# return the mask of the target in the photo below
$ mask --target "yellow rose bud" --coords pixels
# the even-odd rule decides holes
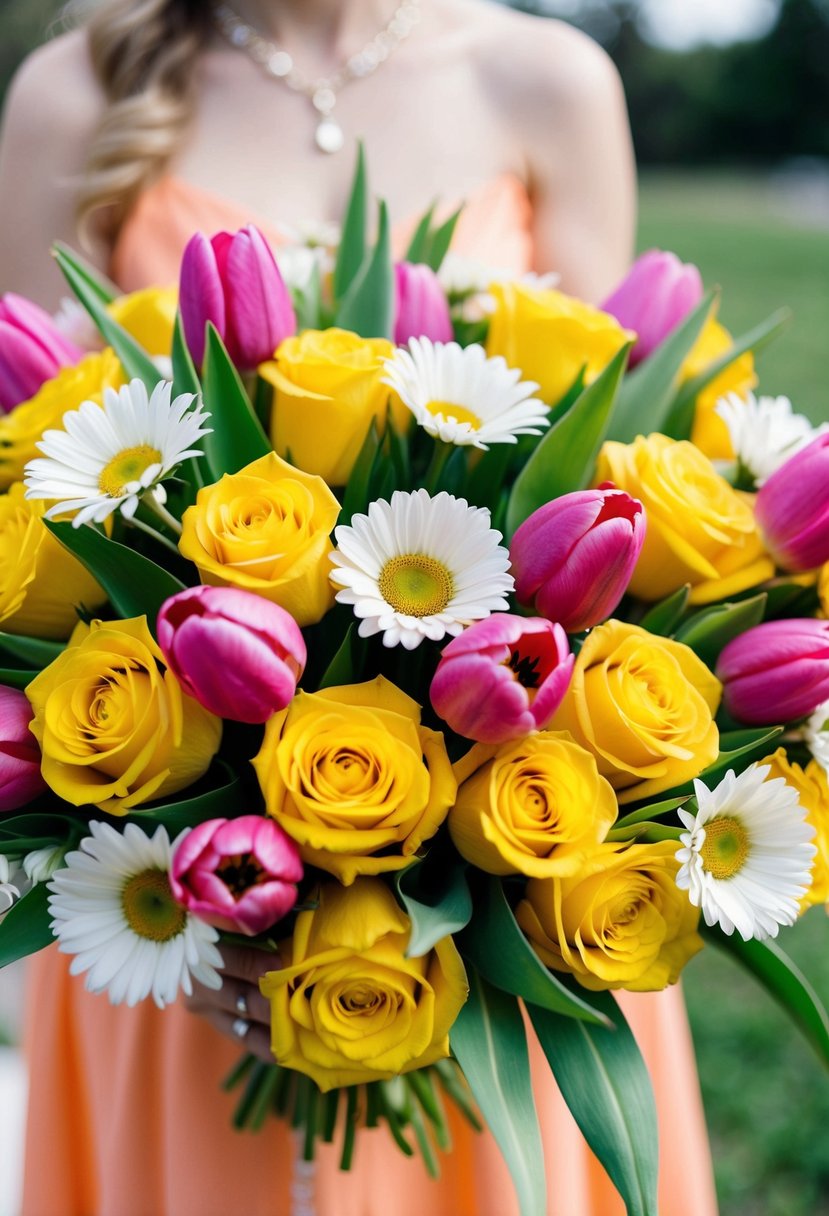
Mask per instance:
[[[418,704],[382,676],[366,683],[325,689],[313,694],[299,692],[289,707],[269,720],[261,750],[253,762],[269,813],[297,843],[304,861],[336,875],[347,886],[360,874],[377,874],[400,869],[409,864],[421,843],[431,837],[445,818],[456,794],[456,783],[441,734],[421,726]]]
[[[364,877],[347,889],[333,883],[322,886],[317,895],[318,907],[299,913],[292,938],[280,948],[285,968],[264,975],[259,988],[271,1004],[272,1050],[279,1064],[311,1076],[321,1090],[386,1079],[433,1063],[449,1055],[448,1033],[467,997],[468,988],[464,966],[451,938],[446,936],[423,958],[406,958],[411,924],[384,883]]]
[[[330,579],[331,534],[341,508],[322,478],[304,473],[271,453],[198,492],[196,504],[186,510],[182,520],[183,530],[179,546],[182,555],[196,564],[202,583],[238,587],[269,599],[288,611],[301,627],[320,621],[335,601]]]
[[[7,489],[14,481],[22,481],[27,462],[41,455],[36,446],[46,429],[63,429],[63,417],[66,412],[76,410],[86,399],[101,404],[105,387],[119,388],[125,381],[120,364],[111,349],[88,355],[75,366],[62,369],[58,375],[44,384],[33,398],[17,406],[8,414],[0,416],[0,490]]]
[[[585,381],[589,384],[598,376],[626,342],[636,336],[621,327],[615,318],[575,298],[554,290],[539,290],[516,283],[498,283],[489,288],[497,304],[491,317],[486,349],[489,356],[502,356],[510,366],[521,370],[523,377],[540,385],[540,397],[550,405],[556,404],[573,385],[580,371],[584,368]]]
[[[109,305],[107,311],[143,348],[151,356],[171,356],[175,320],[178,303],[178,285],[163,288],[147,288],[118,298]]]
[[[818,850],[813,862],[811,885],[802,902],[801,911],[823,903],[829,912],[829,783],[826,772],[816,760],[811,760],[805,768],[789,760],[785,748],[781,747],[759,763],[771,768],[767,780],[782,778],[786,783],[797,791],[800,803],[807,813],[807,820],[816,831],[812,842]]]
[[[628,588],[630,593],[645,600],[660,600],[686,583],[691,583],[691,604],[708,603],[751,588],[774,575],[774,564],[764,551],[749,495],[736,492],[716,471],[708,458],[691,443],[653,434],[630,443],[606,442],[601,449],[594,484],[609,481],[643,502],[647,524],[644,544]]]
[[[392,356],[395,347],[386,339],[364,339],[349,331],[333,328],[325,331],[309,330],[281,342],[273,361],[260,366],[259,374],[275,388],[270,433],[275,451],[303,470],[321,477],[330,485],[343,486],[348,480],[373,418],[383,434],[390,404],[395,428],[404,432],[411,416],[383,379],[385,372],[383,360]]]
[[[46,639],[66,639],[79,619],[75,608],[96,609],[106,601],[106,594],[80,561],[74,557],[52,536],[43,523],[43,514],[48,504],[42,501],[25,500],[23,483],[12,484],[8,494],[0,496],[0,627],[6,632]]]
[[[734,453],[727,426],[714,410],[719,398],[732,393],[744,398],[758,383],[752,353],[746,352],[719,373],[697,397],[691,441],[711,459],[734,459]],[[681,369],[682,382],[693,379],[732,348],[734,342],[731,334],[714,318],[709,318]]]
[[[697,931],[699,912],[677,886],[676,842],[668,841],[651,844],[602,844],[577,875],[528,882],[525,899],[519,904],[515,914],[540,959],[551,969],[572,973],[581,985],[592,990],[624,988],[633,991],[658,991],[675,982],[684,966],[704,945]]]
[[[449,818],[449,830],[456,847],[465,859],[487,873],[501,875],[518,873],[539,878],[573,874],[579,870],[586,856],[605,838],[619,811],[612,786],[599,774],[594,756],[565,733],[541,731],[518,741],[496,746],[477,745],[454,767],[460,788]]]
[[[48,785],[61,798],[75,806],[94,805],[111,815],[124,815],[137,806],[188,787],[204,774],[220,744],[221,721],[183,693],[179,682],[167,667],[143,616],[127,620],[99,621],[75,630],[69,645],[25,690],[35,712],[31,727],[42,750],[42,773]]]
[[[713,719],[721,699],[722,685],[688,646],[653,635],[635,625],[612,620],[591,631],[577,656],[568,690],[550,725],[551,729],[569,731],[576,741],[596,756],[598,768],[616,790],[620,804],[645,798],[694,778],[718,757],[719,734]]]

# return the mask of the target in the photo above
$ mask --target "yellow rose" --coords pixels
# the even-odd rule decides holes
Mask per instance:
[[[727,426],[715,411],[717,400],[732,392],[744,398],[758,383],[752,354],[748,352],[738,358],[715,377],[697,397],[691,441],[711,459],[733,459],[734,455]],[[686,381],[695,377],[723,355],[733,346],[733,336],[714,318],[710,317],[681,369],[681,380]]]
[[[91,626],[77,628],[68,647],[25,690],[35,712],[31,727],[41,748],[43,778],[57,795],[74,806],[94,805],[109,814],[122,816],[137,806],[188,787],[204,774],[220,744],[221,721],[184,693],[174,675],[164,665],[163,656],[142,617],[125,620],[92,622]]]
[[[800,803],[807,813],[807,820],[816,831],[812,842],[818,850],[813,863],[811,887],[803,899],[801,910],[824,903],[829,911],[829,782],[825,771],[816,760],[810,760],[805,769],[789,760],[785,748],[781,747],[759,763],[769,765],[771,770],[767,779],[782,778],[797,791]]]
[[[537,382],[540,386],[540,397],[552,406],[562,399],[583,369],[588,384],[598,376],[626,342],[636,336],[621,327],[615,318],[572,297],[554,290],[539,290],[513,282],[492,285],[490,289],[497,305],[491,317],[486,349],[489,356],[501,355],[511,367],[519,369],[525,379]]]
[[[267,974],[260,981],[261,992],[271,1003],[272,1050],[279,1064],[311,1076],[321,1090],[386,1079],[433,1063],[449,1055],[448,1034],[467,998],[468,988],[464,966],[450,936],[443,939],[423,958],[406,958],[411,924],[386,885],[365,877],[347,889],[331,882],[318,890],[318,906],[298,915],[292,938],[281,947],[285,968]]]
[[[735,491],[716,471],[708,458],[691,443],[653,434],[646,438],[639,436],[631,445],[607,441],[600,452],[595,485],[609,480],[643,502],[647,523],[644,544],[628,588],[630,594],[648,600],[660,600],[686,583],[692,584],[690,603],[709,603],[751,588],[774,575],[774,564],[764,551],[749,496]]]
[[[569,877],[529,881],[525,898],[516,909],[516,917],[541,960],[551,969],[572,973],[581,985],[592,990],[624,988],[633,991],[654,991],[676,982],[683,967],[704,945],[697,931],[699,912],[677,886],[676,842],[668,841],[651,844],[601,844],[579,873]]]
[[[94,610],[106,602],[106,594],[82,564],[61,545],[45,527],[42,518],[48,503],[25,499],[23,483],[12,484],[8,494],[0,496],[0,627],[6,632],[46,639],[66,639],[78,621],[76,606]]]
[[[568,734],[542,730],[518,741],[496,746],[477,745],[454,767],[459,784],[455,805],[449,815],[449,830],[456,847],[464,858],[486,873],[501,875],[518,873],[539,878],[573,874],[579,870],[586,856],[605,838],[619,811],[612,786],[599,774],[594,756],[576,744]]]
[[[599,770],[616,790],[620,804],[647,797],[693,779],[718,757],[719,735],[713,719],[720,702],[722,685],[687,645],[658,637],[635,625],[612,620],[591,631],[577,656],[569,688],[550,725],[552,729],[569,731],[577,742],[596,755]]]
[[[322,479],[298,470],[271,453],[198,492],[196,504],[186,510],[182,520],[183,531],[179,546],[181,553],[196,564],[203,584],[236,586],[272,600],[290,613],[301,627],[320,621],[335,601],[329,577],[331,545],[330,537],[340,510],[339,504]]]
[[[7,415],[0,416],[0,489],[7,489],[13,482],[22,480],[25,466],[28,461],[41,455],[36,446],[46,429],[62,429],[63,414],[78,408],[86,400],[102,403],[104,387],[119,388],[125,381],[121,367],[112,350],[107,349],[101,352],[88,355],[75,366],[62,369],[57,376],[45,383],[34,397],[18,406]]]
[[[178,303],[178,287],[174,285],[163,288],[148,288],[118,298],[109,305],[107,311],[151,356],[171,356],[175,320]]]
[[[269,720],[260,752],[253,761],[269,813],[297,843],[304,861],[336,875],[347,886],[359,875],[399,870],[410,863],[420,845],[434,834],[449,812],[457,787],[441,734],[421,726],[418,704],[381,675],[371,682],[325,689],[313,694],[299,692],[289,707]]]
[[[387,384],[381,383],[385,373],[383,360],[395,352],[392,343],[385,339],[364,339],[349,331],[333,328],[325,331],[309,330],[281,342],[273,361],[260,366],[259,374],[275,388],[270,433],[275,451],[306,471],[322,477],[329,485],[346,485],[373,418],[377,422],[380,433],[384,432],[389,404],[396,429],[405,431],[412,417]]]
[[[829,618],[829,563],[825,563],[820,570],[818,580],[818,592],[820,603],[820,615],[825,618]]]

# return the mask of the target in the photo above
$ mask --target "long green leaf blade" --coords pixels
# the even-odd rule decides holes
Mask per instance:
[[[546,1189],[541,1139],[532,1091],[526,1035],[518,1001],[488,984],[476,971],[470,972],[470,994],[450,1033],[450,1043],[478,1105],[507,1163],[518,1196],[521,1216],[542,1216],[546,1209]]]
[[[271,446],[254,412],[241,380],[215,327],[208,322],[206,350],[203,369],[203,395],[205,408],[209,411],[211,432],[202,441],[208,465],[215,481],[226,473],[234,473],[270,452]]]
[[[336,300],[343,299],[365,260],[368,189],[364,145],[358,142],[355,170],[345,215],[334,275],[334,295]]]
[[[763,619],[768,596],[762,594],[734,603],[724,603],[698,612],[683,623],[674,635],[675,639],[692,648],[704,664],[713,669],[720,654],[728,642],[760,623]]]
[[[438,941],[463,929],[471,921],[473,911],[472,900],[467,881],[465,864],[443,865],[439,867],[430,866],[428,858],[400,872],[395,883],[398,892],[413,925],[407,952],[408,957],[421,957],[429,952]]]
[[[427,253],[431,226],[436,204],[434,202],[420,219],[417,225],[404,256],[404,261],[414,264],[425,262]]]
[[[45,884],[37,884],[32,890],[16,903],[0,921],[0,968],[33,954],[51,944],[54,939],[49,927],[51,918],[48,909],[48,892]]]
[[[373,251],[365,257],[362,265],[344,297],[337,314],[336,324],[341,328],[352,331],[365,338],[391,338],[393,330],[394,288],[389,219],[386,205],[381,201],[379,208],[378,237]]]
[[[0,632],[0,647],[15,658],[27,663],[33,663],[40,667],[45,667],[55,659],[65,648],[66,643],[49,641],[30,637],[14,635]]]

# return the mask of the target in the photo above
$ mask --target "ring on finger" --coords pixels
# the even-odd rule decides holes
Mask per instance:
[[[243,1041],[250,1029],[250,1023],[246,1019],[239,1017],[234,1020],[231,1027],[233,1035]]]
[[[240,1019],[249,1019],[249,1011],[247,999],[243,991],[236,996],[235,1007],[236,1011]]]

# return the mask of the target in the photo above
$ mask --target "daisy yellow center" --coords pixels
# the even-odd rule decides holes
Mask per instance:
[[[435,558],[418,554],[395,556],[384,565],[378,580],[379,593],[395,611],[408,616],[423,617],[444,612],[452,597],[454,590],[451,574],[443,564]]]
[[[162,458],[161,452],[145,443],[120,451],[100,472],[99,483],[100,492],[114,498],[120,497],[125,491],[126,486],[138,480],[150,466],[161,462]]]
[[[132,876],[123,889],[121,897],[123,911],[128,925],[137,936],[159,943],[167,942],[178,936],[185,928],[187,916],[186,911],[174,900],[167,874],[161,870],[151,869]]]
[[[735,876],[742,868],[749,855],[750,843],[748,835],[742,823],[734,818],[725,816],[713,819],[705,824],[705,839],[699,853],[705,870],[718,880],[727,880]]]
[[[454,421],[461,424],[466,422],[474,430],[479,430],[482,424],[479,416],[465,407],[450,402],[440,401],[431,401],[425,406],[429,413],[436,417],[442,416],[446,421]]]

